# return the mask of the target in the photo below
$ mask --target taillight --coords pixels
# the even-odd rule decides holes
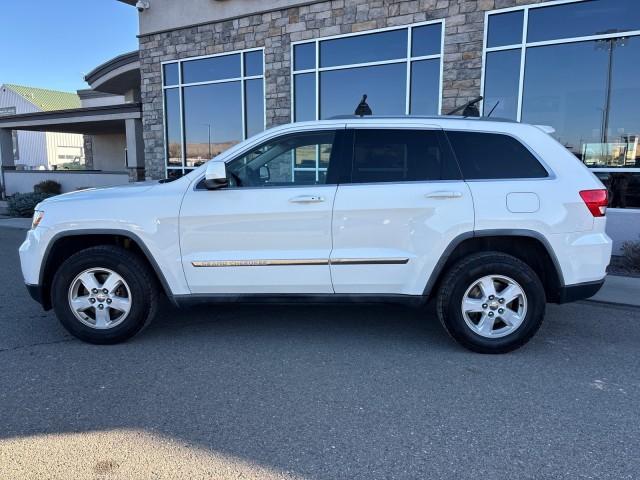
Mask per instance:
[[[606,189],[599,189],[595,190],[585,190],[578,192],[589,210],[594,217],[601,217],[605,216],[608,203],[608,194]]]

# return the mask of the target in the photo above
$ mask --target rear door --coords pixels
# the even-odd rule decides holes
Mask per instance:
[[[335,293],[398,294],[422,294],[431,273],[450,241],[459,234],[472,231],[474,218],[471,194],[461,175],[442,130],[436,126],[430,127],[422,125],[395,127],[367,123],[366,128],[359,128],[355,125],[347,126],[353,144],[349,181],[339,184],[334,204],[333,223],[333,249],[331,253],[331,273]]]

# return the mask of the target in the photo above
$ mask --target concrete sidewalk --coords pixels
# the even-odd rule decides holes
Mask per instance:
[[[613,275],[608,275],[605,283],[601,290],[593,297],[587,301],[629,305],[640,307],[640,277],[633,277]],[[27,230],[31,227],[31,219],[27,218],[16,218],[0,216],[0,228],[7,228]]]
[[[640,277],[634,277],[614,275],[608,275],[604,285],[600,291],[594,296],[587,301],[630,305],[640,307]]]
[[[19,218],[4,216],[0,216],[0,227],[17,229],[21,229],[28,230],[31,226],[32,218]]]

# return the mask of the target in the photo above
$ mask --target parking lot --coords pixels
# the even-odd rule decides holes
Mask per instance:
[[[462,350],[447,337],[432,312],[394,305],[217,305],[181,311],[166,308],[149,328],[125,345],[92,346],[68,337],[51,312],[44,312],[26,295],[16,252],[25,232],[0,228],[0,273],[0,478],[302,478],[307,479],[450,478],[532,479],[585,478],[631,479],[640,476],[640,310],[585,302],[549,308],[546,322],[531,344],[506,356],[483,356]]]

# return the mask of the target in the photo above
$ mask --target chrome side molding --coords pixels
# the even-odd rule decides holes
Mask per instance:
[[[410,258],[398,258],[386,257],[384,258],[349,258],[327,259],[269,259],[247,260],[223,260],[201,261],[192,261],[192,266],[198,268],[236,267],[259,266],[297,266],[320,265],[392,265],[407,264]]]

